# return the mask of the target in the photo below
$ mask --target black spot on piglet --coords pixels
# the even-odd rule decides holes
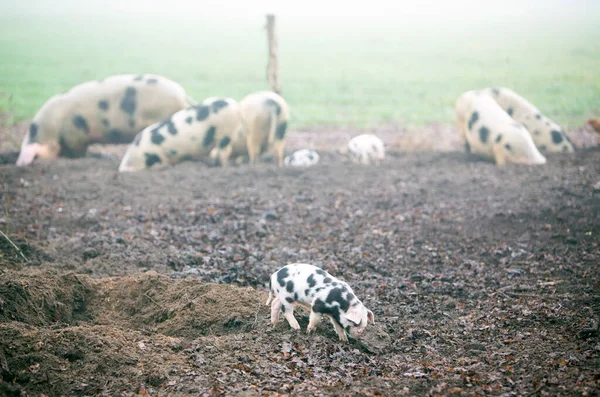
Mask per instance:
[[[513,112],[513,109],[512,108],[508,108],[507,111],[508,115],[512,116]]]
[[[477,113],[476,111],[472,113],[468,123],[468,129],[471,130],[472,130],[473,125],[476,123],[479,118],[478,111]]]
[[[502,140],[503,135],[502,137],[502,134],[500,134],[496,137],[495,142],[498,143]]]
[[[277,126],[276,135],[276,139],[281,140],[283,140],[284,137],[286,132],[287,126],[287,122],[283,122]]]
[[[143,80],[144,75],[143,77],[143,75],[138,75],[134,77],[133,81],[139,81]]]
[[[331,316],[334,321],[338,324],[340,324],[340,315],[338,306],[334,306],[328,307],[321,299],[316,299],[312,306],[312,310],[316,313],[327,314]]]
[[[153,166],[153,165],[162,163],[162,161],[158,155],[154,154],[144,153],[145,157],[145,164],[148,168]]]
[[[89,134],[89,127],[87,121],[83,116],[79,115],[75,115],[73,118],[73,123],[75,127],[82,130],[87,134]]]
[[[291,293],[294,289],[294,284],[292,280],[288,280],[286,284],[286,291]]]
[[[151,142],[156,145],[160,145],[165,139],[163,135],[157,130],[159,129],[153,129],[151,132]]]
[[[347,311],[349,307],[349,302],[342,296],[342,292],[341,289],[337,288],[333,288],[329,293],[326,299],[326,303],[330,304],[334,302],[338,302],[340,307],[343,311]]]
[[[316,285],[316,281],[313,274],[311,274],[307,279],[308,286],[312,288],[313,287]]]
[[[291,297],[286,297],[285,300],[289,303],[293,303],[294,301],[295,300]]]
[[[222,138],[220,142],[219,143],[219,148],[222,149],[228,146],[231,141],[231,138],[226,136],[227,137]]]
[[[216,131],[216,127],[215,126],[211,126],[206,132],[203,141],[203,145],[204,147],[208,147],[213,143]]]
[[[274,100],[270,98],[269,98],[265,100],[265,105],[268,106],[272,107],[274,108],[277,115],[278,117],[281,113],[281,108],[279,104]]]
[[[285,268],[280,269],[277,274],[277,278],[278,282],[282,288],[285,284],[285,280],[289,275],[288,268],[287,268],[283,267]]]
[[[136,98],[137,90],[133,87],[128,87],[125,91],[124,96],[120,104],[120,109],[124,112],[130,115],[134,114],[136,107]]]
[[[505,143],[505,147],[508,151],[512,151],[512,149],[511,145],[507,143],[506,145]]]
[[[220,109],[227,107],[228,105],[227,101],[226,101],[222,99],[219,99],[212,102],[212,110],[214,113],[218,113]]]
[[[551,131],[552,140],[554,144],[560,144],[563,140],[563,136],[560,131],[554,130]]]
[[[489,130],[487,127],[483,126],[479,129],[479,134],[480,140],[484,143],[486,143],[488,140],[489,134]]]
[[[109,104],[107,100],[100,100],[97,105],[99,109],[104,110],[102,111],[107,111],[109,108]]]
[[[197,107],[196,108],[196,117],[197,121],[202,121],[208,118],[209,114],[210,114],[210,110],[209,106],[205,105],[201,105]]]
[[[34,143],[37,141],[38,133],[38,126],[35,122],[31,124],[29,130],[29,141],[30,143]]]
[[[145,82],[149,85],[152,85],[157,84],[158,80],[154,78],[150,78]]]
[[[186,123],[188,124],[192,124],[193,120],[193,118],[194,117],[190,116],[189,117],[185,119]]]

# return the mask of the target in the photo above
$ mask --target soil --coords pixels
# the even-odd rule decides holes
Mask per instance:
[[[545,167],[508,166],[503,168],[467,156],[451,127],[435,126],[415,132],[396,127],[380,131],[391,151],[381,167],[351,165],[336,149],[359,131],[318,129],[291,133],[288,150],[308,145],[320,151],[322,164],[306,169],[278,169],[271,164],[220,169],[189,162],[165,169],[133,174],[116,173],[123,146],[93,148],[108,155],[41,163],[31,167],[1,166],[2,201],[0,247],[0,395],[50,396],[261,395],[599,395],[600,372],[600,149],[591,147],[573,154],[549,155]],[[359,298],[375,313],[375,325],[369,325],[363,339],[340,343],[330,323],[322,322],[314,334],[306,335],[307,312],[295,312],[303,331],[293,331],[283,318],[271,328],[265,287],[270,274],[289,262],[310,262],[349,282]],[[412,139],[414,152],[400,152],[396,149]],[[5,148],[2,159],[8,164],[14,155]]]

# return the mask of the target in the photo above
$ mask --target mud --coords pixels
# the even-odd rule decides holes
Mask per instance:
[[[395,151],[405,135],[389,130],[390,154],[381,167],[353,166],[335,151],[353,131],[312,131],[292,133],[289,150],[309,145],[321,151],[322,164],[308,169],[278,169],[271,164],[214,169],[198,163],[183,163],[173,168],[134,174],[117,174],[119,147],[98,149],[109,156],[41,163],[29,168],[2,165],[2,202],[0,246],[0,394],[38,396],[80,395],[425,395],[598,395],[600,369],[600,149],[590,148],[571,155],[549,155],[547,166],[501,168],[465,155],[455,135],[440,143],[435,152],[403,153]],[[322,322],[313,336],[291,330],[283,317],[274,329],[270,327],[265,285],[271,272],[291,261],[309,261],[348,281],[361,299],[375,314],[376,326],[368,326],[364,340],[340,343],[330,323]],[[305,331],[308,314],[298,309],[296,316]],[[440,141],[446,127],[428,133]]]

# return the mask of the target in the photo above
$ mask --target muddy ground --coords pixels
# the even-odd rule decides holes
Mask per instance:
[[[137,174],[117,174],[118,156],[42,163],[26,168],[1,165],[2,199],[0,249],[0,395],[52,396],[133,395],[524,395],[597,395],[600,382],[600,151],[596,146],[571,155],[552,155],[547,166],[499,168],[466,155],[451,128],[437,126],[427,131],[437,152],[392,153],[381,168],[351,165],[334,151],[351,131],[294,131],[290,137],[289,149],[309,145],[320,150],[322,164],[308,169],[278,169],[269,164],[216,169],[193,163]],[[347,280],[375,316],[376,326],[368,326],[364,340],[341,344],[330,324],[324,321],[313,335],[292,331],[283,319],[274,329],[270,328],[265,285],[271,272],[292,261],[307,261]],[[381,131],[393,151],[408,139],[401,129]],[[306,312],[296,311],[303,330],[309,321]],[[4,162],[12,162],[14,154],[4,153]]]

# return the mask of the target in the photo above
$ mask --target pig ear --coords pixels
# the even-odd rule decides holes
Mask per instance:
[[[368,316],[368,320],[370,320],[373,325],[375,324],[374,320],[374,316],[373,312],[367,309]]]
[[[350,307],[350,308],[346,313],[345,317],[356,325],[360,324],[361,318],[361,314],[360,310],[357,309],[357,307]]]

